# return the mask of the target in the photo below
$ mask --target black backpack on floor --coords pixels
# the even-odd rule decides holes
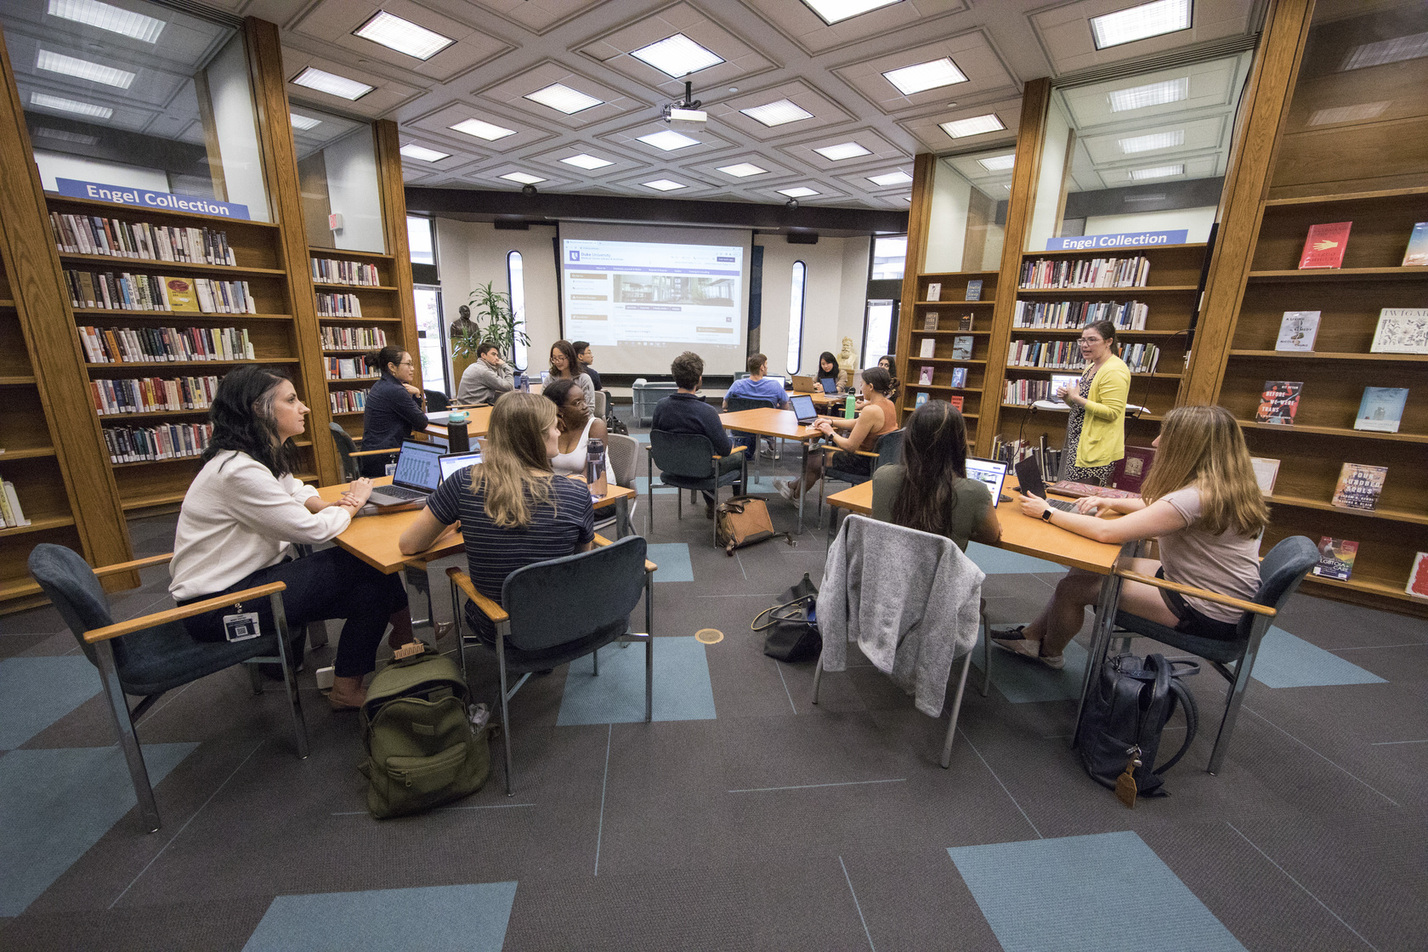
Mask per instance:
[[[1165,796],[1161,775],[1181,759],[1192,743],[1198,727],[1198,711],[1194,698],[1180,679],[1199,673],[1199,664],[1188,661],[1169,661],[1158,653],[1142,659],[1128,654],[1106,660],[1086,702],[1075,743],[1086,771],[1097,782],[1113,790],[1132,758],[1137,756],[1142,763],[1132,771],[1139,796]],[[1177,752],[1162,764],[1156,765],[1161,733],[1177,705],[1183,709],[1187,727],[1185,739]]]

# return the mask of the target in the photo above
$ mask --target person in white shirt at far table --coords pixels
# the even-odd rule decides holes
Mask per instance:
[[[388,642],[393,648],[414,641],[407,596],[399,574],[386,575],[336,546],[294,560],[293,545],[325,543],[343,532],[371,494],[372,481],[358,478],[338,502],[328,503],[293,475],[297,453],[292,440],[303,433],[308,409],[299,398],[291,381],[276,370],[248,365],[232,371],[222,378],[209,411],[214,431],[200,470],[185,495],[177,525],[169,591],[179,605],[272,582],[286,582],[283,599],[296,665],[300,662],[305,625],[315,620],[346,619],[336,652],[334,686],[328,699],[335,710],[357,710],[365,700],[363,677],[375,669],[375,654],[389,625],[393,628]],[[198,641],[225,641],[224,616],[245,611],[257,613],[261,634],[276,630],[267,598],[238,607],[225,607],[184,621],[189,634]]]
[[[487,341],[479,345],[476,360],[466,368],[462,375],[455,402],[461,404],[482,406],[493,405],[501,395],[514,389],[514,371],[502,358],[497,344]]]

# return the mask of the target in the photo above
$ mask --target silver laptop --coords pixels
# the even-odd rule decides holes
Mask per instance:
[[[456,472],[481,462],[481,451],[477,449],[469,452],[446,455],[441,457],[439,461],[441,481],[444,481]]]
[[[1003,494],[1002,490],[1008,471],[1007,463],[999,461],[981,458],[967,457],[966,462],[967,477],[981,482],[987,486],[992,495],[994,507],[998,502],[1010,502],[1011,498]]]
[[[790,404],[799,425],[806,426],[818,419],[818,412],[811,396],[804,393],[796,393],[790,397]]]
[[[374,489],[369,499],[370,503],[379,507],[405,504],[424,499],[438,488],[441,478],[440,458],[448,453],[445,445],[408,440],[403,442],[398,456],[392,484]]]

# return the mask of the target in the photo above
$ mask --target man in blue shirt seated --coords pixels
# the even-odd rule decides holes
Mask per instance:
[[[725,395],[723,407],[727,412],[729,398],[745,398],[763,401],[778,409],[785,409],[790,405],[782,380],[767,377],[767,356],[762,354],[755,354],[748,358],[747,364],[749,376],[734,382]],[[747,447],[747,452],[753,453],[757,442],[755,437],[746,435],[736,438],[733,444]],[[766,456],[773,456],[772,442],[769,438]]]
[[[718,472],[722,474],[741,469],[743,453],[733,453],[733,443],[721,424],[717,410],[704,402],[696,392],[700,387],[704,365],[702,358],[688,350],[675,358],[671,366],[671,372],[678,388],[677,392],[659,401],[653,413],[652,429],[675,433],[699,434],[709,439],[714,454],[723,458],[718,461]],[[704,491],[707,518],[714,518],[714,495]],[[741,495],[743,487],[736,483],[734,492]]]

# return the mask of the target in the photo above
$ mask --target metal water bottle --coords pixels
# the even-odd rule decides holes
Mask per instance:
[[[850,391],[845,398],[844,413],[845,419],[854,419],[855,415],[855,395]]]
[[[470,450],[469,430],[469,415],[464,411],[457,411],[449,415],[447,424],[448,442],[448,453],[464,453]]]
[[[596,438],[590,438],[587,444],[587,457],[585,467],[585,477],[592,496],[596,498],[603,497],[608,489],[608,482],[606,474],[606,449],[603,440]]]

